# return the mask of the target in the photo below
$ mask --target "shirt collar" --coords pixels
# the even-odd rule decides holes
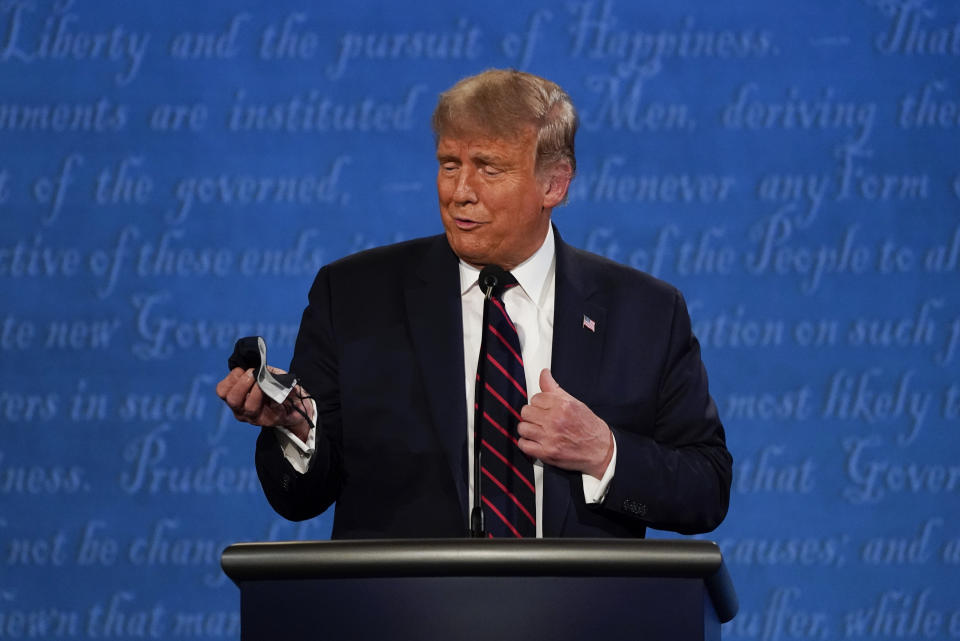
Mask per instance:
[[[539,249],[532,256],[509,272],[517,279],[519,285],[531,300],[538,304],[547,285],[547,281],[553,269],[555,253],[555,239],[552,225],[550,225],[545,238]],[[479,288],[478,281],[480,270],[468,264],[461,259],[459,263],[460,271],[461,295],[464,295],[474,287]]]

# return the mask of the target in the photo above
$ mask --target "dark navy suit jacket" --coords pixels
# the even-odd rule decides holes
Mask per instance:
[[[256,465],[267,499],[278,513],[294,521],[314,517],[336,502],[333,538],[465,537],[468,523],[465,388],[458,260],[442,235],[366,251],[325,266],[316,276],[303,317],[291,367],[318,405],[317,449],[307,474],[298,474],[284,458],[272,429],[264,427],[257,442]],[[615,433],[618,450],[616,473],[602,505],[585,504],[580,473],[545,466],[543,488],[543,534],[548,537],[643,537],[647,526],[690,533],[715,529],[727,512],[732,465],[684,302],[678,290],[645,274],[566,245],[557,234],[555,315],[551,370],[558,383],[608,423]],[[596,322],[593,332],[584,327],[584,315]]]

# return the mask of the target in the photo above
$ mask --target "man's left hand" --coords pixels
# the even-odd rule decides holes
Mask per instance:
[[[578,471],[600,479],[605,471],[613,455],[613,436],[607,424],[590,410],[586,405],[563,390],[554,379],[549,369],[543,369],[539,379],[541,392],[533,396],[521,411],[522,420],[518,425],[519,447],[525,454],[562,469]]]

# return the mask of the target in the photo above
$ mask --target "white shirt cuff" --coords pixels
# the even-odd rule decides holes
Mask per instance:
[[[315,450],[316,427],[310,428],[306,442],[304,442],[283,426],[276,426],[274,430],[285,458],[297,472],[303,474],[307,472],[311,458]],[[308,403],[307,408],[311,418],[311,423],[315,426],[317,413],[316,405],[313,399],[307,399]]]
[[[602,502],[606,496],[609,485],[613,478],[615,471],[617,456],[617,448],[615,436],[611,434],[614,444],[614,450],[610,461],[603,475],[599,480],[591,475],[586,474],[582,474],[582,481],[585,500],[587,504],[597,504]]]

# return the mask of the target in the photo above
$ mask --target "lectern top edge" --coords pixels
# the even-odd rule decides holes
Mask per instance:
[[[221,562],[224,571],[238,586],[247,581],[310,579],[329,579],[351,577],[535,576],[575,576],[674,577],[703,579],[721,622],[732,618],[738,608],[736,595],[716,543],[697,540],[561,539],[494,540],[460,539],[437,539],[372,540],[242,543],[232,545],[224,551]]]

